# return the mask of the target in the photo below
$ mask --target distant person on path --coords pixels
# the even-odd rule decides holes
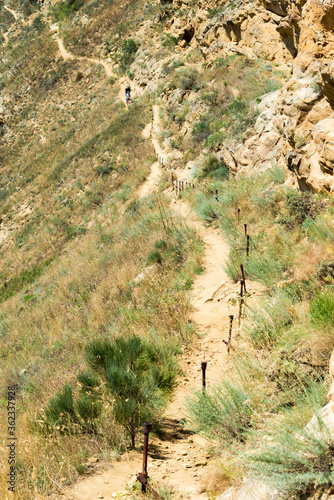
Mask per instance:
[[[128,105],[130,101],[130,94],[131,90],[130,86],[127,86],[125,89],[126,104]]]

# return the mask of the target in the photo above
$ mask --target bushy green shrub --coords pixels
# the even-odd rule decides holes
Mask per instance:
[[[83,0],[65,0],[60,2],[55,5],[50,9],[54,17],[57,22],[64,20],[67,17],[73,13],[78,11],[84,4]]]
[[[292,191],[287,194],[286,204],[289,210],[291,216],[293,216],[297,224],[301,225],[308,218],[315,219],[318,214],[321,210],[323,208],[321,203],[315,196],[308,192],[298,192]]]
[[[112,340],[97,340],[88,345],[86,352],[86,360],[90,368],[100,375],[107,386],[107,390],[111,392],[114,398],[112,410],[116,423],[124,427],[130,434],[133,449],[135,445],[135,437],[138,429],[143,423],[155,419],[167,401],[168,395],[174,387],[176,374],[174,361],[170,356],[161,360],[161,353],[152,345],[136,336],[133,335],[127,338],[119,337]]]
[[[161,254],[158,249],[155,249],[149,254],[146,260],[147,265],[149,265],[155,263],[162,264],[163,260],[163,258]]]
[[[268,175],[270,180],[276,184],[283,184],[285,180],[285,174],[283,170],[279,167],[277,165],[273,165],[268,171]]]
[[[227,381],[223,381],[221,385],[205,393],[195,392],[193,398],[188,400],[186,407],[190,420],[195,431],[203,434],[212,440],[230,442],[234,440],[243,441],[251,424],[251,418],[254,411],[252,407],[251,395],[245,391],[241,385],[233,384]]]
[[[216,156],[212,155],[206,160],[204,167],[198,176],[198,179],[201,180],[207,177],[211,178],[224,179],[228,179],[229,175],[229,171],[227,167],[224,162],[220,162]]]
[[[61,433],[75,433],[81,431],[91,433],[97,433],[95,421],[100,415],[102,408],[101,402],[98,400],[99,394],[97,390],[98,386],[98,382],[96,378],[84,373],[78,376],[78,381],[81,385],[79,395],[75,398],[71,384],[66,384],[47,404],[44,415],[40,416],[41,427],[43,432],[51,432],[58,431]]]
[[[310,304],[310,313],[311,321],[316,325],[324,327],[334,327],[334,294],[331,288],[327,288],[316,295],[313,299]]]
[[[193,139],[196,143],[198,141],[202,141],[205,139],[209,136],[211,132],[210,128],[210,124],[207,120],[203,119],[199,121],[193,125],[192,132]]]
[[[135,58],[136,53],[138,49],[139,45],[134,39],[130,38],[130,39],[125,40],[121,43],[120,50],[117,55],[117,59],[121,70],[124,72],[128,70],[130,65],[131,65]]]
[[[277,292],[274,296],[262,301],[256,309],[251,309],[249,315],[251,326],[248,331],[251,343],[256,349],[269,348],[276,344],[282,333],[283,328],[292,323],[294,315],[289,297],[282,292]]]
[[[181,77],[180,81],[180,85],[181,89],[186,90],[192,90],[196,92],[197,91],[201,88],[201,84],[199,80],[199,75],[198,71],[194,68],[189,68],[191,69],[186,68],[182,68],[179,73]]]
[[[330,485],[334,484],[334,467],[333,463],[334,447],[334,442],[329,432],[323,429],[323,437],[318,437],[300,428],[285,426],[271,436],[273,443],[265,444],[261,442],[260,451],[254,450],[243,457],[246,463],[250,475],[257,480],[276,487],[279,491],[289,494],[301,492],[305,494],[314,492],[316,486]]]

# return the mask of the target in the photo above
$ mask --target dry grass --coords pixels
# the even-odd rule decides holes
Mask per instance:
[[[25,442],[24,452],[19,459],[22,466],[20,473],[20,488],[24,499],[34,498],[32,491],[48,491],[64,476],[68,482],[78,475],[80,457],[84,450],[86,456],[105,450],[108,459],[111,446],[124,446],[124,435],[118,431],[115,435],[112,421],[102,426],[104,438],[91,442],[82,437],[73,437],[70,447],[63,438],[46,439],[32,435],[29,427],[47,400],[68,380],[72,380],[74,376],[83,366],[82,352],[86,342],[90,339],[119,332],[123,334],[133,332],[152,339],[164,338],[170,342],[173,337],[178,343],[186,340],[190,333],[187,320],[189,311],[188,282],[200,259],[199,247],[194,234],[180,224],[168,210],[165,199],[141,201],[134,214],[130,209],[116,220],[110,220],[106,204],[104,216],[99,216],[100,222],[93,224],[87,233],[68,244],[65,253],[49,266],[30,291],[35,296],[26,301],[27,292],[17,295],[4,303],[2,310],[9,330],[2,340],[2,356],[5,361],[5,368],[1,374],[1,386],[5,388],[17,382],[19,390],[20,423],[17,436]],[[157,267],[154,274],[135,284],[134,279],[141,271],[147,256],[153,248],[152,242],[164,239],[171,244],[171,249],[179,240],[179,234],[174,232],[175,227],[180,228],[182,239],[181,260],[173,263],[173,254],[165,256],[163,264]],[[26,476],[40,478],[32,483],[34,490],[30,491]],[[45,477],[43,484],[39,483],[42,469]],[[165,218],[164,223],[161,218],[161,207]],[[171,229],[166,236],[165,226]],[[58,465],[59,461],[65,465],[61,469]]]

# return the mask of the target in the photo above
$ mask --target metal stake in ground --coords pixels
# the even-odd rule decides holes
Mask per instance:
[[[245,223],[244,226],[245,235],[247,235],[247,223]]]
[[[238,208],[237,211],[237,221],[239,225],[240,217],[240,208]]]
[[[239,305],[239,310],[238,321],[239,327],[240,329],[242,313],[243,299],[244,284],[244,280],[240,280],[240,288]]]
[[[245,282],[246,280],[244,270],[244,268],[242,264],[240,264],[240,266],[242,277],[244,288],[244,292],[247,293],[246,288]]]
[[[234,316],[233,315],[229,315],[230,322],[229,327],[228,345],[227,350],[227,354],[231,353],[230,352],[231,343],[232,333],[232,328],[233,320]]]
[[[250,237],[247,233],[246,237],[247,239],[246,250],[246,254],[248,258],[249,255],[249,249],[250,241]]]
[[[149,433],[152,429],[152,424],[144,423],[143,426],[144,439],[143,450],[143,460],[142,477],[144,476],[147,483],[147,467],[148,447],[148,439]],[[142,485],[142,492],[146,493],[146,486],[143,482]]]
[[[174,191],[174,176],[172,172],[171,174],[171,180],[172,188]]]
[[[202,390],[203,394],[205,393],[206,383],[206,374],[207,362],[205,361],[201,363],[202,375]]]

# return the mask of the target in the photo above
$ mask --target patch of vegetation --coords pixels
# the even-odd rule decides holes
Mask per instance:
[[[119,64],[120,70],[123,72],[127,71],[134,60],[136,53],[138,49],[139,45],[134,39],[130,38],[131,39],[124,40],[121,44],[119,49],[117,53],[116,59]]]
[[[200,181],[205,178],[217,179],[221,180],[222,179],[229,179],[229,172],[227,167],[224,162],[220,162],[217,157],[212,155],[208,157],[201,172],[197,177]]]
[[[84,0],[66,0],[59,2],[52,7],[50,9],[55,21],[59,22],[64,20],[69,16],[81,9],[81,8],[84,4]]]

